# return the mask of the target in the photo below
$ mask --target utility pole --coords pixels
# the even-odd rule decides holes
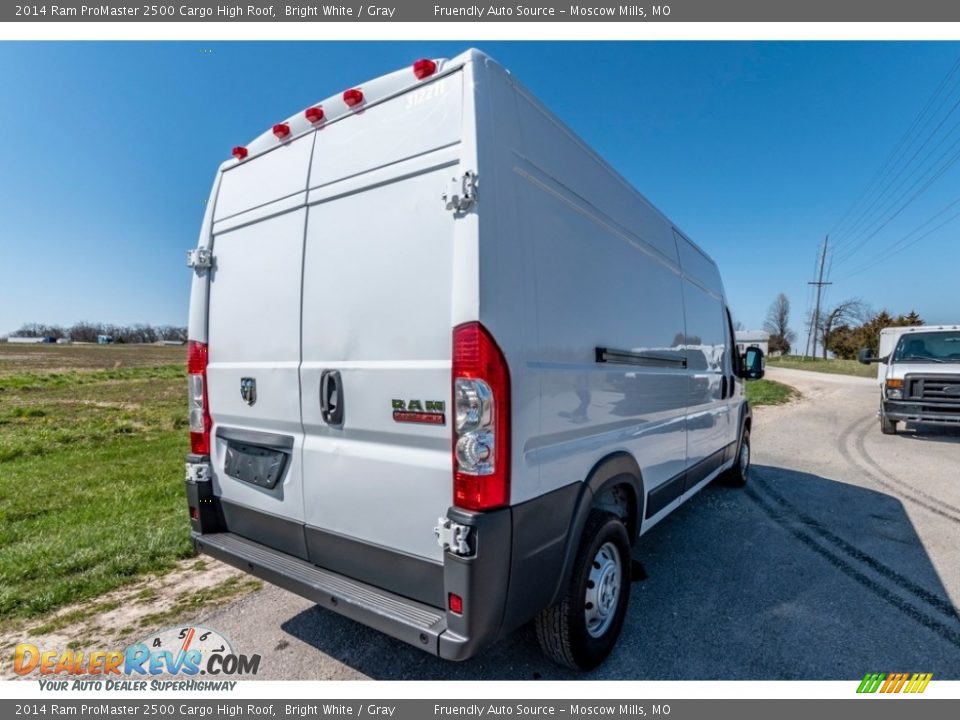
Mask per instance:
[[[811,342],[812,340],[812,355],[816,357],[818,327],[820,314],[821,294],[823,287],[832,283],[823,281],[826,257],[828,249],[829,236],[826,236],[822,246],[819,267],[818,281],[809,281],[808,284],[816,286],[816,299],[813,320],[808,336],[807,349],[807,355],[810,355]]]

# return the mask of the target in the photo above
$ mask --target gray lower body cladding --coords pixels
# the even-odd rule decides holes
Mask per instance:
[[[197,550],[428,652],[452,660],[465,660],[529,620],[553,599],[562,580],[566,555],[577,544],[569,539],[578,504],[585,496],[583,484],[578,482],[523,504],[479,514],[451,508],[448,514],[456,523],[471,526],[471,554],[463,557],[446,552],[442,564],[358,541],[225,501],[213,495],[211,482],[186,482],[186,490],[191,513],[192,537]],[[465,609],[461,615],[446,611],[449,592],[462,597]]]

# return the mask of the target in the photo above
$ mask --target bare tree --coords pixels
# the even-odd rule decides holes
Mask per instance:
[[[831,343],[834,333],[842,326],[858,325],[864,322],[870,315],[869,307],[859,298],[851,298],[841,301],[832,307],[821,311],[817,331],[817,335],[821,345],[823,358],[827,358],[828,347]]]
[[[795,333],[789,328],[790,302],[786,295],[781,292],[773,302],[768,310],[767,316],[763,326],[765,331],[770,334],[769,345],[770,351],[788,354],[795,339]]]

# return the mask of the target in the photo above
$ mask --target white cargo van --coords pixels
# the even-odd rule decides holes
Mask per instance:
[[[871,357],[869,348],[862,348],[858,359],[865,364],[878,363],[878,381],[881,395],[878,413],[882,434],[896,434],[898,421],[916,424],[960,427],[960,325],[940,325],[934,326],[891,327],[881,330],[878,357]]]
[[[743,378],[763,375],[759,351],[739,358],[716,264],[490,58],[471,50],[451,60],[424,60],[310,106],[236,150],[218,171],[196,250],[192,251],[189,361],[192,452],[187,461],[187,490],[196,548],[440,657],[462,661],[535,617],[544,651],[561,663],[586,670],[602,662],[617,639],[627,607],[632,542],[719,474],[744,484],[750,460],[750,410],[743,394]]]

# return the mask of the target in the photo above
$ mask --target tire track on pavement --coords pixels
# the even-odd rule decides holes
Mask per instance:
[[[913,620],[954,646],[960,648],[960,631],[933,617],[859,569],[841,555],[822,545],[800,527],[753,488],[748,486],[745,492],[748,498],[776,524],[808,548],[820,556],[832,566]],[[956,619],[956,615],[951,611],[952,618]]]
[[[781,507],[795,516],[801,525],[853,559],[862,563],[878,574],[886,578],[902,590],[952,620],[960,622],[956,609],[948,599],[930,591],[828,529],[824,524],[797,508],[771,486],[771,479],[761,476],[764,482],[756,484]],[[759,475],[754,468],[754,476]]]
[[[840,435],[837,442],[841,455],[850,465],[875,483],[889,489],[896,495],[955,523],[960,524],[960,509],[953,506],[896,477],[885,470],[871,458],[865,444],[873,419],[868,418],[850,424]],[[855,457],[851,444],[860,456],[860,460]],[[853,437],[859,428],[859,433]]]

